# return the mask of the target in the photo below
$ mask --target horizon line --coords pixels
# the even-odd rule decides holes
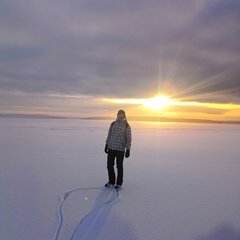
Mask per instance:
[[[176,118],[157,116],[130,116],[126,118],[131,121],[153,122],[174,122],[185,123],[206,123],[227,124],[240,124],[240,121],[230,120],[217,120],[203,119],[183,118]],[[1,114],[0,112],[0,117],[5,118],[3,117],[18,118],[26,118],[47,119],[71,119],[92,120],[109,120],[114,119],[116,118],[104,116],[98,117],[72,117],[56,116],[44,114]]]

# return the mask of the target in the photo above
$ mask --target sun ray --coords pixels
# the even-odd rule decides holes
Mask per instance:
[[[239,66],[234,66],[233,68],[226,70],[214,75],[200,81],[184,89],[179,91],[175,96],[176,97],[181,97],[187,98],[191,96],[191,97],[195,97],[199,94],[197,92],[204,90],[205,94],[211,93],[207,92],[206,93],[206,89],[211,87],[216,86],[220,84],[228,81],[238,76],[239,72]],[[222,91],[226,91],[228,90],[224,90]],[[214,90],[214,94],[216,93]]]

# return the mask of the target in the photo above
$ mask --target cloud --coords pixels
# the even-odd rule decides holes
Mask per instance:
[[[96,97],[135,98],[142,98],[151,97],[159,92],[169,92],[168,86],[171,85],[177,97],[190,98],[201,101],[240,102],[240,84],[239,77],[240,49],[238,41],[240,37],[239,20],[240,2],[232,0],[196,1],[186,0],[182,1],[174,0],[170,1],[162,0],[130,0],[116,1],[106,0],[100,1],[94,0],[44,1],[1,1],[0,74],[0,89],[9,93],[20,92],[27,94],[42,94],[83,95]]]

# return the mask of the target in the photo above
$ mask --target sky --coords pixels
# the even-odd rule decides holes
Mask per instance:
[[[72,117],[115,116],[117,110],[124,109],[128,116],[158,116],[223,120],[240,120],[240,14],[240,0],[124,0],[120,1],[106,0],[40,0],[0,0],[0,114],[12,113],[43,114]]]

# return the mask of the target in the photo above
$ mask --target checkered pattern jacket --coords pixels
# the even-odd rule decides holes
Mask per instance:
[[[130,149],[131,145],[132,136],[131,135],[131,128],[126,119],[125,118],[122,122],[116,121],[118,120],[115,121],[111,124],[109,129],[107,138],[106,143],[108,145],[108,149],[121,151],[125,151],[125,149]]]

